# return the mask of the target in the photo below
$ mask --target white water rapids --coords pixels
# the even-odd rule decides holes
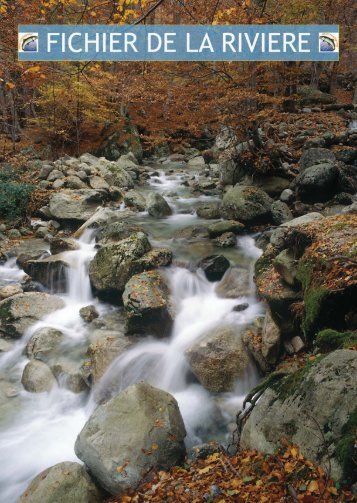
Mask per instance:
[[[171,266],[164,271],[171,289],[172,301],[176,314],[171,336],[167,339],[156,340],[150,337],[132,347],[114,361],[101,380],[92,391],[75,394],[58,385],[48,393],[27,393],[21,385],[22,371],[28,360],[24,353],[26,345],[33,333],[40,327],[54,327],[65,334],[64,351],[82,358],[88,345],[88,326],[79,316],[79,309],[90,304],[95,305],[100,315],[119,309],[100,302],[93,297],[88,276],[88,266],[96,251],[93,232],[86,231],[79,242],[80,250],[64,252],[63,257],[70,265],[67,278],[68,292],[61,295],[65,303],[64,308],[49,315],[26,331],[22,338],[15,343],[11,350],[0,355],[0,407],[2,417],[0,421],[0,455],[2,460],[0,474],[0,501],[14,503],[36,475],[46,468],[63,461],[78,461],[74,453],[74,444],[77,436],[96,404],[96,398],[118,392],[133,383],[144,380],[173,394],[178,401],[188,434],[187,443],[192,446],[206,436],[214,437],[219,422],[225,425],[234,417],[247,391],[253,387],[258,378],[254,365],[249,366],[233,392],[213,396],[193,379],[184,352],[210,330],[224,324],[244,327],[263,314],[263,308],[254,296],[235,299],[219,298],[215,292],[216,283],[210,283],[200,271],[192,272],[183,267]],[[190,194],[180,191],[181,177],[176,175],[171,177],[162,172],[151,180],[152,189],[162,192],[177,191],[178,197],[166,196],[175,214],[159,223],[150,236],[151,242],[174,246],[171,236],[174,228],[190,225],[199,220],[193,211],[186,213],[192,202],[214,200],[210,197],[195,198]],[[237,249],[230,253],[237,253],[237,262],[245,256],[251,270],[252,282],[254,261],[260,254],[251,236],[237,239]],[[24,274],[12,259],[0,266],[0,282],[16,283],[22,280]],[[234,312],[233,307],[242,302],[250,304],[244,312]],[[144,213],[137,216],[141,223],[151,217]]]

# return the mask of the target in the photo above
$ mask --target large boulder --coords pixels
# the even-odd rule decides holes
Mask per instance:
[[[237,185],[227,191],[223,198],[221,209],[221,215],[227,219],[237,220],[245,224],[255,224],[267,222],[270,218],[271,214],[270,210],[273,200],[269,197],[267,193],[257,187]]]
[[[128,171],[134,164],[135,168],[137,166],[129,160],[123,161],[121,163],[120,159],[116,162],[111,162],[105,159],[100,158],[98,168],[101,174],[104,179],[110,186],[114,186],[123,189],[129,189],[133,188],[134,184],[133,179]]]
[[[117,243],[110,244],[101,248],[90,263],[89,272],[90,279],[93,286],[97,291],[103,294],[110,294],[116,292],[123,293],[125,285],[131,276],[135,274],[134,267],[134,262],[152,249],[146,234],[139,232]]]
[[[304,456],[322,465],[331,466],[331,476],[337,481],[345,480],[352,476],[356,477],[353,460],[356,422],[356,408],[357,392],[355,384],[357,377],[357,352],[349,350],[337,350],[313,364],[308,365],[285,377],[266,389],[244,425],[241,437],[241,447],[269,453],[274,453],[280,444],[282,437],[288,437],[290,442],[297,445]]]
[[[230,232],[236,234],[240,234],[243,230],[245,226],[241,223],[236,221],[228,220],[223,220],[218,222],[213,223],[208,226],[209,237],[214,238],[218,237],[225,233]]]
[[[31,360],[25,367],[23,372],[21,381],[25,389],[30,392],[39,393],[43,392],[50,391],[55,384],[56,384],[56,380],[50,369],[47,364],[38,360]]]
[[[65,304],[63,300],[58,297],[44,293],[34,292],[30,292],[13,296],[0,302],[0,334],[1,336],[18,338],[22,336],[26,329],[44,317],[52,312],[63,308]]]
[[[124,196],[124,203],[129,207],[141,212],[146,210],[146,201],[144,196],[139,192],[135,190],[131,190],[127,192],[126,192]]]
[[[166,200],[159,193],[155,192],[150,192],[147,197],[146,201],[146,205],[148,213],[152,216],[156,218],[160,218],[171,215],[172,211]]]
[[[120,211],[109,208],[104,208],[102,207],[97,209],[93,215],[75,232],[75,237],[80,237],[86,229],[103,229],[112,224],[116,223],[123,222],[134,214],[130,210],[124,211]]]
[[[114,243],[121,241],[121,240],[129,238],[132,234],[140,232],[144,232],[142,228],[135,224],[130,224],[125,221],[118,221],[104,226],[97,232],[95,238],[96,242],[102,246],[107,244]]]
[[[127,282],[123,295],[124,310],[126,315],[126,325],[127,333],[132,334],[137,334],[154,335],[162,337],[169,335],[173,322],[170,303],[170,292],[161,274],[157,271],[148,271],[134,276]]]
[[[254,186],[261,188],[265,192],[272,197],[280,195],[283,190],[289,188],[290,182],[287,178],[276,176],[258,176],[253,179]]]
[[[318,148],[311,148],[304,150],[299,161],[299,166],[302,171],[312,166],[316,165],[320,163],[333,163],[337,160],[334,154],[331,150],[325,148],[321,148],[317,147]]]
[[[42,259],[50,255],[49,252],[49,245],[42,239],[27,239],[20,241],[19,245],[15,248],[14,252],[16,253],[17,257],[16,261],[19,266],[23,269],[25,263],[30,260],[35,260]]]
[[[96,409],[89,419],[80,433],[75,444],[75,451],[78,457],[83,461],[95,478],[108,492],[116,496],[133,489],[141,482],[146,479],[153,470],[165,470],[182,462],[185,456],[185,450],[184,439],[186,434],[183,422],[176,400],[168,393],[153,387],[145,383],[139,383],[131,386],[124,391]]]
[[[303,202],[311,203],[324,202],[332,198],[339,190],[339,172],[337,167],[332,164],[324,163],[326,164],[320,164],[307,168],[301,173],[298,176],[294,181],[294,185],[297,189],[297,193]]]
[[[104,491],[91,479],[84,466],[73,462],[62,462],[47,469],[36,476],[19,499],[17,503],[99,503],[103,502],[105,495]]]
[[[35,359],[40,360],[47,363],[56,355],[60,346],[64,339],[64,334],[60,331],[54,328],[50,327],[43,327],[37,330],[36,330],[27,344],[26,348],[26,352],[27,356],[31,359]]]
[[[53,217],[59,220],[67,221],[84,222],[90,218],[95,212],[97,208],[107,200],[107,195],[105,191],[89,189],[84,189],[80,190],[69,190],[57,192],[52,195],[50,199],[49,206],[50,212]]]
[[[232,391],[238,378],[242,376],[249,363],[249,357],[242,340],[241,334],[237,328],[233,326],[226,326],[215,329],[206,335],[190,348],[185,353],[190,365],[192,371],[203,386],[208,390],[214,392],[225,392]]]

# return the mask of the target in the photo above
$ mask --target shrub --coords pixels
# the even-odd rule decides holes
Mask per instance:
[[[4,167],[0,173],[0,217],[7,218],[12,220],[26,216],[30,195],[35,187],[29,184],[20,183],[18,175],[9,167]]]

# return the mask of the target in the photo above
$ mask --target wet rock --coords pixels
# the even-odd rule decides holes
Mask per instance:
[[[47,363],[56,355],[60,346],[64,339],[64,336],[62,332],[58,330],[51,327],[43,327],[38,330],[33,334],[26,347],[26,355],[31,359],[35,359],[40,360]]]
[[[88,386],[92,386],[98,383],[103,376],[110,365],[118,356],[122,354],[130,348],[136,340],[123,334],[119,334],[117,330],[112,332],[107,330],[97,330],[98,335],[95,341],[90,344],[87,351],[86,359],[82,367],[82,374],[85,381]]]
[[[228,233],[240,234],[244,230],[244,225],[238,221],[230,220],[224,220],[208,225],[209,238],[214,238],[218,237],[223,234]]]
[[[88,306],[86,306],[80,309],[79,313],[82,319],[87,322],[90,322],[99,317],[99,315],[95,307],[96,306],[90,305]]]
[[[353,475],[353,466],[355,423],[356,390],[355,383],[357,375],[357,352],[349,350],[337,350],[311,366],[306,367],[284,378],[273,387],[268,387],[256,404],[243,428],[240,447],[270,453],[276,452],[282,437],[287,437],[292,444],[297,445],[306,458],[314,460],[320,465],[327,465],[331,467],[331,477],[337,481],[346,480]],[[317,433],[323,431],[324,435]]]
[[[37,360],[31,360],[25,367],[23,372],[21,381],[26,391],[36,393],[40,393],[50,391],[55,384],[56,386],[56,380],[50,369],[47,364],[41,361]]]
[[[35,477],[17,502],[20,503],[100,503],[104,501],[105,495],[104,491],[96,485],[87,472],[84,466],[73,462],[62,462],[51,467],[45,470]]]
[[[172,251],[166,248],[156,248],[151,250],[141,257],[136,260],[134,265],[134,269],[135,273],[139,273],[143,271],[169,266],[172,262],[173,256]]]
[[[236,298],[242,296],[246,296],[251,294],[251,290],[249,272],[248,270],[243,268],[237,267],[231,267],[225,274],[221,280],[217,285],[215,290],[218,296],[224,298]]]
[[[277,225],[281,225],[281,224],[291,220],[293,219],[293,216],[287,204],[281,201],[274,201],[272,205],[271,206],[271,211],[273,223]]]
[[[79,238],[83,233],[87,229],[103,229],[110,225],[115,223],[124,222],[130,217],[134,215],[130,210],[124,211],[119,211],[109,208],[98,208],[96,212],[75,232],[74,237]]]
[[[221,209],[221,214],[223,218],[236,220],[249,225],[267,222],[271,218],[270,208],[273,201],[265,192],[258,188],[251,186],[245,186],[237,185],[227,191],[223,198]]]
[[[189,240],[200,239],[208,238],[209,236],[208,230],[207,227],[201,226],[187,226],[174,232],[174,237],[178,239],[185,239]]]
[[[74,251],[79,249],[80,247],[76,240],[72,238],[56,237],[51,240],[50,245],[50,250],[52,255],[56,255],[67,251]]]
[[[270,312],[268,311],[265,317],[262,330],[262,346],[261,348],[262,354],[266,361],[270,364],[275,365],[277,362],[281,353],[281,335],[279,327],[277,326],[272,317]]]
[[[197,216],[204,219],[216,219],[220,218],[220,203],[204,203],[199,205],[196,211],[197,212]]]
[[[150,271],[133,276],[125,286],[123,297],[123,301],[126,318],[126,329],[128,334],[136,334],[155,335],[161,337],[169,335],[173,322],[169,297],[170,293],[168,288],[161,275],[158,271]]]
[[[110,244],[101,248],[97,253],[95,257],[90,263],[89,272],[91,283],[97,291],[103,294],[111,294],[116,292],[120,294],[124,291],[125,285],[132,275],[141,271],[139,270],[135,271],[135,261],[140,258],[152,248],[145,234],[141,233],[136,233],[130,237],[114,244]]]
[[[55,362],[51,364],[51,369],[56,378],[60,385],[68,389],[74,393],[79,393],[86,390],[87,386],[83,378],[80,366],[76,363],[66,358],[61,358]]]
[[[339,172],[336,166],[332,164],[318,164],[305,169],[294,181],[294,186],[296,187],[297,193],[303,202],[310,203],[323,202],[332,198],[339,190],[339,184],[338,182]]]
[[[27,261],[32,260],[36,260],[44,258],[49,256],[49,248],[48,244],[41,239],[27,239],[20,242],[18,246],[14,250],[14,252],[17,257],[16,261],[18,265],[22,268]]]
[[[15,295],[23,293],[23,289],[22,289],[21,285],[16,284],[12,285],[13,284],[0,288],[0,301],[6,299]]]
[[[160,218],[171,215],[172,211],[170,207],[164,198],[158,193],[154,192],[150,192],[147,197],[146,201],[146,205],[148,213],[152,216],[156,218]]]
[[[0,354],[3,353],[10,351],[13,347],[13,344],[12,344],[8,341],[4,339],[0,338]]]
[[[230,266],[230,263],[228,259],[222,255],[214,255],[203,258],[198,264],[198,267],[203,270],[208,280],[213,282],[221,280],[227,270]]]
[[[235,234],[231,232],[228,232],[221,235],[214,240],[215,245],[222,248],[226,248],[235,247],[236,245],[236,238]]]
[[[244,303],[236,305],[233,309],[234,312],[240,312],[244,311],[249,308],[249,304],[247,303]]]
[[[104,191],[89,189],[83,189],[81,190],[69,190],[58,192],[52,195],[50,199],[49,206],[50,211],[53,217],[59,220],[65,220],[79,222],[84,222],[90,218],[95,212],[98,206],[99,206],[108,198]]]
[[[25,293],[13,296],[0,302],[0,334],[4,336],[18,338],[22,336],[25,330],[48,314],[64,307],[64,301],[58,297],[44,293]]]
[[[103,245],[114,243],[121,241],[121,240],[129,238],[132,234],[140,232],[144,232],[140,226],[123,221],[124,222],[115,222],[101,228],[97,233],[95,239],[98,244]]]
[[[316,165],[320,163],[333,163],[337,160],[334,154],[331,150],[324,148],[309,148],[304,151],[299,161],[299,166],[302,171],[312,166]]]
[[[124,202],[128,207],[133,208],[141,212],[145,211],[146,207],[146,201],[143,195],[139,192],[135,190],[131,190],[127,192],[126,192],[124,196]]]
[[[96,409],[85,425],[78,437],[75,446],[75,451],[78,457],[82,460],[102,486],[110,493],[114,495],[119,495],[134,488],[154,470],[165,470],[182,462],[185,456],[184,438],[186,434],[184,426],[176,400],[172,396],[145,383],[139,383],[131,386],[124,391]]]
[[[24,265],[24,270],[33,280],[38,282],[47,287],[50,291],[63,292],[66,290],[67,284],[66,270],[70,265],[65,261],[61,255],[52,255],[44,259],[27,261]]]
[[[192,371],[203,386],[208,390],[214,392],[225,392],[232,391],[237,380],[243,374],[249,363],[249,357],[242,340],[241,334],[236,327],[225,326],[214,330],[202,338],[185,352]]]
[[[16,239],[21,238],[21,234],[19,230],[17,229],[10,229],[7,233],[8,238],[11,239]]]

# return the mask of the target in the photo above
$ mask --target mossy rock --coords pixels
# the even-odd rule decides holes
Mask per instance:
[[[353,346],[357,344],[357,331],[340,332],[330,329],[326,329],[319,332],[316,338],[316,344],[319,350],[324,353],[330,352],[337,349],[347,348]]]

